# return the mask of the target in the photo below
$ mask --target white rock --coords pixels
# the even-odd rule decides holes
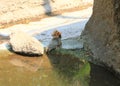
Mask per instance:
[[[43,46],[38,40],[24,32],[20,31],[15,31],[11,33],[10,36],[10,43],[14,52],[16,52],[31,55],[31,54],[34,55],[34,54],[37,55],[42,55],[44,53],[44,49]]]

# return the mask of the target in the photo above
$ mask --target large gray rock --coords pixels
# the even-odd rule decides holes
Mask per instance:
[[[85,28],[85,29],[82,34],[85,39],[89,49],[93,52],[94,57],[92,58],[97,62],[109,67],[109,68],[114,70],[115,71],[119,74],[120,74],[120,0],[94,0],[93,14],[92,16],[88,22]]]
[[[31,55],[35,55],[33,54],[38,55],[42,55],[44,53],[44,49],[43,46],[38,40],[31,36],[26,33],[25,33],[21,31],[15,31],[11,33],[10,36],[10,43],[12,47],[12,49],[14,52],[26,54]]]

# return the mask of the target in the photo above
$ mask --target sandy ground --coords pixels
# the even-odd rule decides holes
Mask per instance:
[[[39,20],[44,17],[46,16],[44,15],[49,16],[51,16],[50,12],[51,13],[58,13],[67,11],[67,9],[73,9],[74,7],[74,10],[81,9],[85,7],[87,7],[91,5],[92,5],[93,1],[94,0],[0,0],[0,28],[2,28],[17,24],[24,23],[28,23],[34,20],[35,22],[35,20]]]

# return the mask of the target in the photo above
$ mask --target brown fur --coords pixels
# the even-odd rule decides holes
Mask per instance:
[[[61,33],[59,31],[55,30],[52,34],[53,38],[61,38]]]

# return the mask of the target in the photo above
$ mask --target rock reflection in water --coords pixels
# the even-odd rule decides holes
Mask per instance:
[[[87,62],[82,62],[80,59],[69,56],[70,55],[64,56],[58,56],[60,55],[56,56],[52,55],[50,56],[49,54],[49,58],[54,68],[54,71],[55,69],[58,73],[61,79],[65,81],[65,82],[68,84],[64,86],[89,86],[89,82],[90,76],[89,78],[90,70],[90,64]]]
[[[15,54],[8,52],[0,51],[0,86],[120,86],[120,80],[117,78],[111,73],[105,69],[101,67],[91,64],[90,66],[88,62],[82,62],[77,58],[75,58],[69,55],[49,55],[45,55],[42,57],[28,57]],[[90,78],[89,76],[90,74]]]
[[[48,55],[50,56],[45,55],[42,57],[27,57],[15,54],[7,54],[3,52],[0,52],[0,86],[88,86],[89,84],[89,73],[90,71],[88,69],[86,73],[83,72],[86,71],[89,67],[89,63],[85,64],[78,59],[77,58],[73,58],[69,56],[58,56]]]

